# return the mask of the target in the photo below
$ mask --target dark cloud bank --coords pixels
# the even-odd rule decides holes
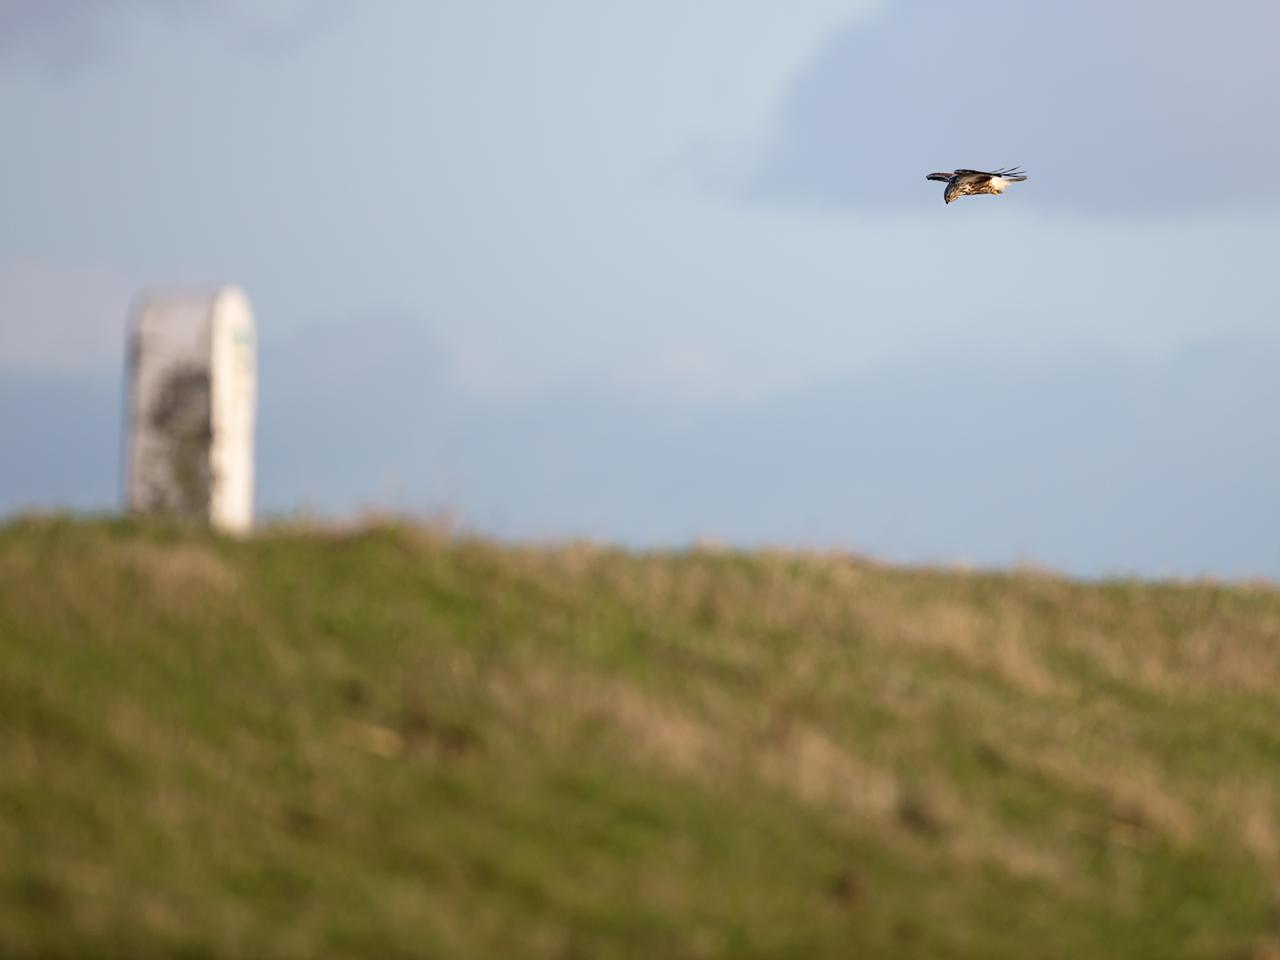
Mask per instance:
[[[737,543],[837,546],[900,560],[942,560],[1001,566],[1024,558],[1080,574],[1269,576],[1280,580],[1280,539],[1273,524],[1280,504],[1279,341],[1222,340],[1154,363],[1080,357],[1048,360],[1016,370],[958,356],[921,358],[743,408],[636,406],[604,391],[575,390],[523,402],[482,402],[451,389],[432,343],[410,325],[367,324],[310,332],[305,341],[268,341],[263,345],[259,470],[260,502],[267,512],[313,511],[344,516],[366,507],[414,510],[450,509],[478,528],[506,536],[583,536],[641,544],[683,544],[700,535]],[[0,514],[34,503],[112,510],[118,502],[121,394],[118,379],[94,385],[5,376],[0,382],[0,448],[8,452],[0,480]]]
[[[753,193],[762,198],[807,200],[867,209],[941,205],[941,187],[922,181],[930,170],[1021,164],[1033,174],[1028,189],[1016,189],[1019,203],[1091,214],[1178,214],[1224,208],[1253,209],[1280,200],[1280,180],[1272,175],[1280,162],[1280,4],[1272,0],[1221,0],[1205,4],[1186,0],[990,0],[976,7],[944,0],[891,0],[878,18],[853,25],[834,38],[795,82],[787,96]]]

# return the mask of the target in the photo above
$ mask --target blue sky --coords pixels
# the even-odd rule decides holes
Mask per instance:
[[[1280,9],[1261,0],[1199,2],[990,2],[980,20],[934,0],[657,0],[642,4],[500,0],[17,0],[0,7],[0,108],[7,119],[0,273],[0,513],[29,508],[112,509],[118,504],[123,328],[130,299],[138,289],[235,281],[253,298],[262,334],[259,497],[263,513],[449,510],[470,526],[507,537],[590,537],[639,544],[715,541],[847,548],[894,560],[1003,565],[1025,560],[1073,572],[1280,577],[1280,343],[1275,251],[1279,249],[1280,65],[1270,51]],[[1032,178],[1003,196],[944,205],[930,170],[1021,163]]]

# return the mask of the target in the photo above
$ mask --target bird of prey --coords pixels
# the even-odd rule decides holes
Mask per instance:
[[[947,186],[944,195],[945,204],[950,204],[956,197],[983,194],[1001,195],[1010,183],[1028,180],[1026,175],[1019,168],[1002,168],[992,172],[987,172],[965,169],[958,169],[950,173],[942,172],[931,173],[927,176],[928,180],[945,182]]]

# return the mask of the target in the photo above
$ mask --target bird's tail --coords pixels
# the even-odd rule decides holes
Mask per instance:
[[[1028,179],[1026,173],[1019,168],[1015,167],[1013,168],[1006,168],[995,171],[995,174],[1011,182],[1022,182]]]

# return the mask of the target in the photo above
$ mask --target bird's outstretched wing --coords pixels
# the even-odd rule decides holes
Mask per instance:
[[[966,179],[990,179],[994,177],[998,177],[1015,182],[1020,182],[1027,179],[1026,175],[1019,167],[1008,167],[989,172],[965,169],[954,170],[954,176]]]

